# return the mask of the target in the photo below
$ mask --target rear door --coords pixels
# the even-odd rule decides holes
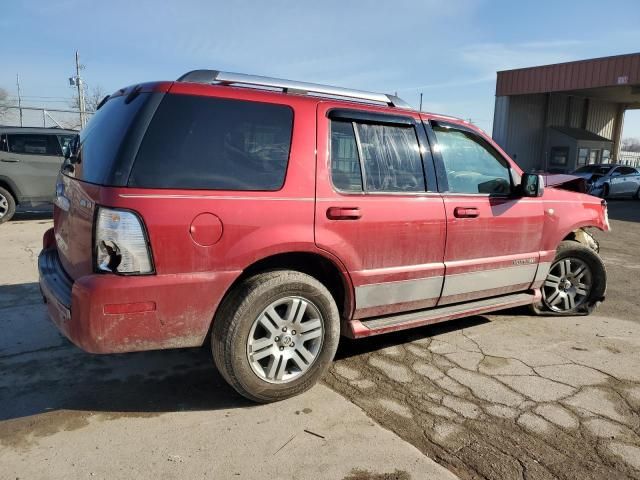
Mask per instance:
[[[8,152],[2,160],[6,162],[14,163],[12,179],[26,200],[33,201],[53,201],[55,192],[55,181],[63,160],[61,147],[56,135],[47,134],[28,133],[30,134],[7,134],[7,140]]]
[[[523,198],[514,196],[509,162],[493,147],[489,141],[474,130],[455,124],[432,122],[431,129],[427,126],[434,148],[435,160],[442,186],[447,222],[447,241],[444,259],[446,274],[440,305],[449,304],[525,290],[529,288],[535,277],[539,262],[543,225],[543,204],[538,198]]]
[[[367,110],[346,110],[330,102],[319,104],[317,115],[317,172],[315,237],[317,245],[340,259],[348,271],[355,288],[355,318],[359,318],[435,306],[442,288],[444,270],[445,218],[443,200],[436,190],[434,169],[425,134],[417,116],[412,114],[395,115]]]

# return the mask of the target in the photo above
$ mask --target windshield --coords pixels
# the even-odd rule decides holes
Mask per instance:
[[[584,166],[574,171],[574,173],[588,173],[605,175],[611,170],[612,166],[592,165],[587,165],[589,166]]]

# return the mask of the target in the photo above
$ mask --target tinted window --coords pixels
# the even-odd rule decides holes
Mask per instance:
[[[58,156],[62,154],[56,135],[36,134],[11,134],[7,136],[9,152],[19,154],[44,155]]]
[[[408,192],[425,191],[425,184],[422,163],[417,139],[414,128],[410,126],[406,127],[369,124],[356,124],[362,154],[365,173],[365,183],[367,191],[388,192]]]
[[[151,95],[150,93],[140,93],[127,103],[125,95],[116,96],[107,101],[93,116],[85,128],[80,131],[80,146],[78,152],[78,164],[74,166],[73,170],[66,170],[67,174],[91,183],[108,184],[108,180],[113,174],[112,170],[116,168],[119,151],[138,114]]]
[[[156,188],[213,189],[232,190],[278,190],[283,186],[288,160],[292,134],[293,112],[288,106],[217,98],[207,98],[184,95],[167,95],[159,107],[144,138],[128,183],[133,186]]]
[[[622,175],[630,175],[639,173],[636,170],[636,169],[629,167],[620,167],[616,170],[618,172]]]
[[[458,130],[440,127],[433,128],[436,134],[439,150],[443,160],[449,186],[449,191],[454,193],[487,194],[509,194],[511,189],[511,179],[506,161],[489,145],[474,134]]]
[[[363,191],[361,170],[353,124],[349,122],[331,121],[331,173],[334,186],[339,190],[344,191],[359,192]]]

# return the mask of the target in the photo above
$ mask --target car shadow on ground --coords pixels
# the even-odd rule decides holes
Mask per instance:
[[[107,355],[94,355],[82,351],[62,336],[48,319],[45,306],[31,300],[40,294],[37,283],[0,287],[0,328],[4,333],[0,337],[0,420],[7,420],[60,410],[103,413],[111,416],[146,416],[169,412],[242,408],[255,405],[237,394],[222,378],[215,367],[208,347]],[[19,300],[10,305],[9,298],[30,299],[26,303]]]
[[[11,220],[12,221],[39,220],[51,220],[53,217],[53,205],[43,205],[45,206],[31,207],[18,207],[14,215]]]
[[[454,320],[451,320],[440,323],[366,338],[356,339],[341,338],[335,360],[339,360],[383,349],[388,347],[405,344],[413,341],[432,337],[453,331],[460,330],[491,322],[486,316],[473,316]]]

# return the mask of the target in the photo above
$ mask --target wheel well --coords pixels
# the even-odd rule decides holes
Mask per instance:
[[[19,204],[18,195],[17,197],[16,193],[10,183],[3,179],[0,179],[0,187],[1,187],[8,191],[12,196],[17,206]]]
[[[562,241],[574,241],[582,244],[592,249],[597,253],[599,252],[599,244],[595,238],[588,232],[583,228],[579,228],[569,233]]]
[[[240,276],[234,283],[229,290],[230,291],[239,283],[245,279],[258,273],[270,270],[283,269],[298,271],[309,275],[321,282],[329,291],[333,297],[340,313],[341,318],[347,307],[346,298],[347,285],[343,275],[335,264],[329,260],[317,254],[302,252],[292,252],[290,253],[278,254],[260,260],[246,268]]]

